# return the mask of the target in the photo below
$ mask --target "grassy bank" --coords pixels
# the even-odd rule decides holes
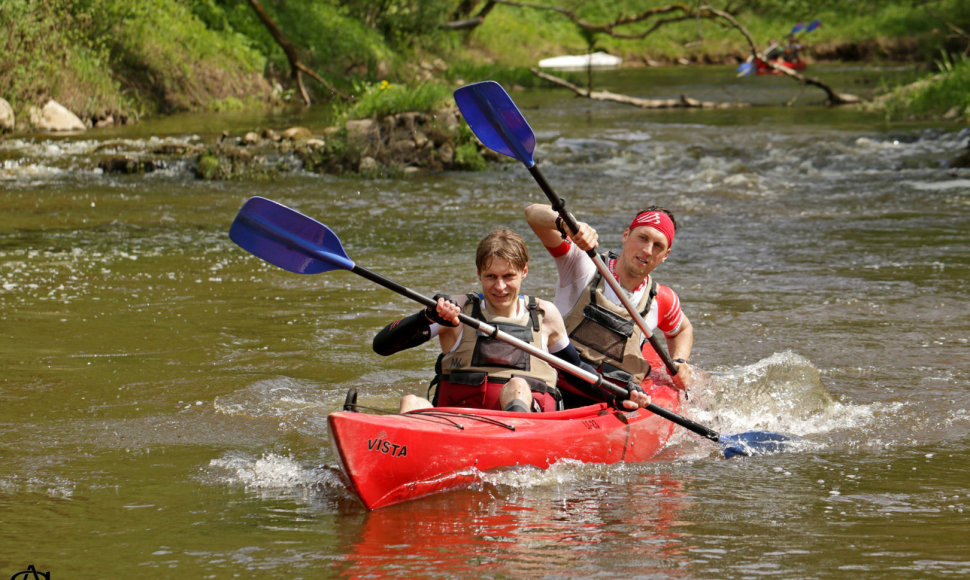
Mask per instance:
[[[894,89],[882,102],[888,120],[919,119],[945,119],[970,121],[970,60],[966,57],[957,57],[941,56],[938,66],[939,72],[929,75],[914,85]]]
[[[296,100],[288,59],[246,0],[4,0],[0,5],[0,39],[5,49],[0,65],[0,95],[12,104],[18,117],[53,97],[90,123],[110,116],[117,121],[180,111],[250,108]],[[738,32],[714,21],[691,19],[666,26],[639,40],[620,39],[604,34],[586,34],[561,14],[531,7],[498,4],[479,27],[469,31],[446,31],[439,25],[456,16],[459,0],[262,0],[262,6],[297,50],[303,63],[333,87],[364,102],[360,104],[337,102],[327,87],[305,76],[312,100],[360,116],[389,113],[426,101],[434,82],[493,78],[509,84],[539,84],[526,68],[546,56],[583,52],[591,47],[623,56],[629,64],[667,64],[685,60],[697,63],[729,63],[748,53],[745,39]],[[964,78],[965,64],[943,55],[960,54],[968,41],[950,33],[949,24],[970,30],[965,0],[931,0],[915,5],[908,0],[888,0],[877,3],[849,3],[830,0],[753,0],[735,17],[759,43],[781,38],[797,22],[820,18],[824,26],[802,37],[809,56],[819,59],[882,59],[937,63],[951,62],[949,89],[933,86],[926,98],[909,96],[895,107],[902,115],[909,106],[925,115],[942,107],[924,103],[948,101],[947,112],[959,104],[963,85],[952,80]],[[604,0],[568,5],[585,21],[602,23],[667,2]],[[562,1],[537,0],[541,6],[568,6]],[[645,24],[620,30],[628,35],[644,31]],[[396,90],[381,91],[384,82]]]
[[[266,58],[245,39],[211,29],[193,15],[188,4],[174,0],[4,0],[0,6],[0,28],[6,50],[0,68],[0,95],[9,101],[20,118],[31,105],[41,106],[51,97],[88,121],[112,116],[122,119],[160,113],[204,109],[237,108],[268,99],[271,87],[264,76]]]

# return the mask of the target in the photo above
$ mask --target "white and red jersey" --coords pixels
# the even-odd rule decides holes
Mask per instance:
[[[565,314],[573,309],[584,293],[588,292],[588,286],[597,273],[597,268],[589,257],[569,240],[564,240],[559,246],[547,249],[554,258],[559,273],[559,282],[554,301],[558,309]],[[651,330],[659,328],[667,338],[676,334],[680,331],[683,314],[678,296],[670,287],[657,284],[657,294],[644,320]],[[629,295],[630,303],[640,304],[647,289],[647,279]],[[609,285],[604,285],[603,296],[619,307],[622,303]],[[613,273],[613,259],[607,264]]]

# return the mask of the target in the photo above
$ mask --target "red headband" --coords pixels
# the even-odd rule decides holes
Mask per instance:
[[[651,227],[661,232],[666,238],[668,242],[668,248],[671,248],[675,232],[675,228],[673,222],[667,214],[661,211],[649,211],[639,214],[633,221],[628,228],[632,231],[637,227],[644,226]]]

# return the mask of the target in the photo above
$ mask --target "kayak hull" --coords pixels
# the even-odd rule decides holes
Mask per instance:
[[[607,68],[620,66],[623,58],[601,52],[596,52],[591,54],[575,55],[567,55],[548,58],[540,60],[538,64],[539,68],[547,69],[576,70],[586,69],[587,67],[598,68]]]
[[[796,71],[800,71],[806,69],[806,63],[803,61],[789,62],[782,59],[772,60],[766,62],[760,59],[755,59],[756,70],[756,74],[761,75],[779,75],[783,73],[772,68],[768,63],[769,63]]]
[[[347,484],[368,509],[376,509],[467,485],[479,479],[478,472],[504,467],[532,466],[544,469],[563,459],[592,463],[642,462],[652,460],[668,441],[675,427],[673,423],[645,410],[619,412],[603,403],[551,413],[519,413],[462,408],[437,408],[392,415],[377,415],[345,411],[333,413],[328,418],[330,441]],[[674,411],[678,408],[679,395],[674,389],[660,384],[645,388],[656,404]]]

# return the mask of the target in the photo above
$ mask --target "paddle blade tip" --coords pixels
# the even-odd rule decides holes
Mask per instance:
[[[745,456],[766,455],[790,451],[799,438],[776,433],[759,431],[750,431],[736,435],[722,436],[719,441],[724,455],[727,459],[738,456]]]
[[[294,273],[315,274],[338,269],[351,270],[356,266],[344,250],[337,235],[325,225],[275,201],[260,197],[252,197],[244,203],[230,227],[229,238],[242,248],[265,261]]]
[[[455,101],[463,117],[478,139],[487,147],[503,155],[517,159],[530,168],[534,165],[533,153],[536,145],[536,139],[533,130],[503,87],[495,81],[483,81],[459,87],[454,93]]]

